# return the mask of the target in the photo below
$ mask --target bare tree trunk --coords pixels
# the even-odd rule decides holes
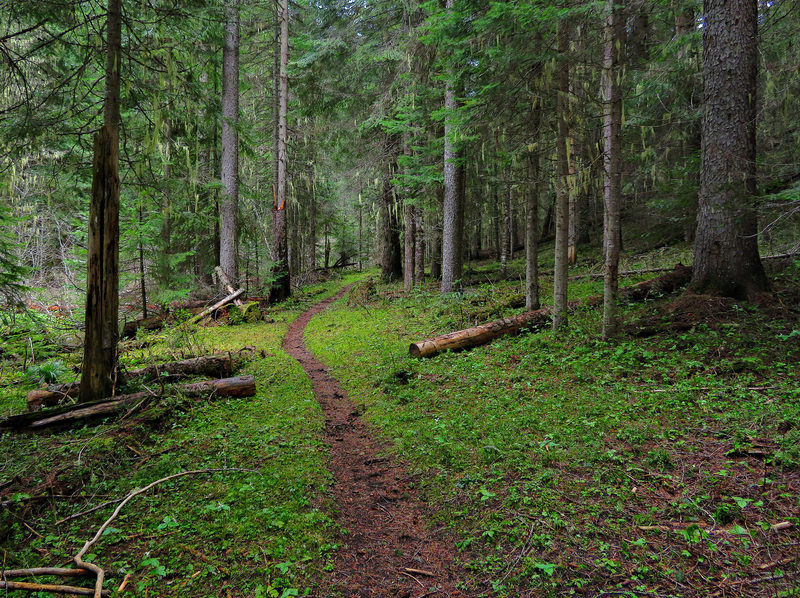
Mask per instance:
[[[399,279],[402,275],[402,265],[399,234],[398,211],[396,189],[392,181],[396,170],[397,143],[395,139],[388,140],[391,159],[384,176],[381,212],[381,276],[383,280],[388,281]]]
[[[756,0],[704,0],[703,52],[704,112],[702,131],[701,170],[698,221],[691,288],[694,292],[710,292],[738,298],[751,298],[769,287],[758,252],[756,215],[752,203],[755,192],[756,136],[756,105],[758,54],[758,13]]]
[[[443,213],[443,209],[439,209],[432,214],[433,225],[431,228],[431,237],[430,258],[431,264],[430,271],[432,280],[440,280],[442,275],[442,227],[439,218],[439,214]],[[437,207],[441,208],[443,204],[443,185],[436,185],[436,189],[435,193],[437,202]]]
[[[454,116],[457,106],[454,83],[452,75],[446,82],[444,103],[445,107],[444,138],[444,195],[442,249],[442,270],[441,293],[447,293],[453,290],[454,283],[459,277],[460,256],[462,241],[460,235],[459,220],[462,216],[463,208],[462,198],[459,192],[459,179],[458,153],[455,141],[455,129],[453,125]],[[446,0],[446,9],[452,12],[453,0]]]
[[[415,281],[419,283],[424,282],[425,262],[425,244],[424,217],[424,213],[422,209],[418,207],[415,210],[416,235],[415,244]]]
[[[416,211],[415,207],[409,200],[410,191],[407,187],[403,189],[404,221],[404,263],[403,267],[404,289],[406,293],[410,292],[414,285],[415,262],[416,222]],[[403,154],[409,160],[412,154],[410,145],[407,138],[403,142]]]
[[[277,197],[273,212],[273,243],[275,254],[275,264],[273,268],[274,279],[270,295],[270,302],[282,301],[290,296],[291,292],[288,258],[286,205],[287,201],[287,169],[288,157],[287,153],[288,131],[287,117],[288,107],[288,75],[287,70],[289,54],[289,11],[288,0],[280,0],[281,11],[280,64],[279,75],[280,79],[278,125],[278,134]]]
[[[358,219],[358,267],[360,272],[362,269],[362,262],[363,248],[362,244],[363,232],[363,206],[362,202],[361,191],[359,191]]]
[[[220,205],[220,266],[234,286],[238,285],[239,276],[238,269],[238,134],[237,130],[239,106],[239,0],[225,0],[225,42],[223,50],[222,131],[221,138],[222,155],[221,160],[221,181],[223,190]]]
[[[558,42],[559,57],[558,62],[557,117],[558,121],[557,150],[558,173],[556,185],[556,231],[554,265],[554,297],[553,330],[557,331],[567,326],[568,249],[569,215],[569,157],[568,153],[569,131],[568,119],[569,103],[569,64],[568,59],[569,41],[567,24],[559,23]]]
[[[538,274],[538,243],[539,173],[539,155],[531,153],[529,157],[531,182],[528,187],[526,199],[526,279],[526,310],[530,311],[539,309],[540,305]],[[538,132],[541,113],[541,107],[538,101],[532,117],[533,130]]]
[[[503,278],[507,275],[507,266],[509,250],[511,243],[510,237],[511,233],[511,216],[510,212],[511,200],[511,185],[510,181],[507,185],[506,193],[504,194],[502,235],[500,259],[500,273]]]
[[[312,152],[311,191],[309,210],[309,249],[308,256],[309,270],[314,271],[316,267],[316,178],[316,169],[313,160],[313,150]]]
[[[107,19],[107,51],[105,81],[104,125],[94,137],[93,177],[89,219],[87,270],[87,293],[85,321],[85,339],[79,402],[86,402],[100,399],[112,395],[116,383],[119,329],[118,325],[119,287],[119,174],[118,161],[120,109],[121,11],[121,0],[109,0]]]
[[[621,180],[622,161],[620,138],[622,119],[621,69],[624,44],[625,24],[621,7],[615,6],[614,0],[606,0],[606,35],[604,53],[603,88],[604,98],[604,162],[605,170],[604,193],[604,239],[603,243],[605,264],[604,271],[603,330],[602,335],[605,340],[617,335],[619,327],[617,314],[618,294],[618,277],[621,233],[620,224]]]

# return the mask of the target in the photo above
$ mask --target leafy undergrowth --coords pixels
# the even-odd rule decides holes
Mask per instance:
[[[177,472],[219,468],[227,471],[187,476],[164,483],[130,501],[87,557],[107,569],[107,588],[115,588],[129,575],[125,596],[296,596],[310,593],[321,570],[330,564],[335,529],[325,488],[331,481],[326,468],[327,452],[320,438],[324,420],[303,370],[280,347],[287,326],[307,305],[330,295],[346,281],[334,280],[307,290],[280,310],[270,314],[275,322],[202,328],[182,324],[164,332],[144,334],[124,345],[121,362],[128,366],[220,350],[236,351],[248,345],[256,350],[240,354],[248,361],[240,373],[254,374],[258,388],[256,397],[192,402],[175,400],[174,409],[132,415],[126,420],[57,433],[26,435],[0,434],[0,542],[3,569],[64,565],[112,512],[113,504],[70,520],[62,520]],[[15,383],[0,390],[0,410],[4,415],[24,410],[25,392],[36,385],[38,377],[7,377]],[[58,372],[62,382],[76,375],[67,366]],[[15,362],[6,362],[5,371],[13,371]]]
[[[472,324],[474,311],[513,313],[501,305],[521,290],[520,282],[477,284],[442,301],[431,284],[405,298],[395,287],[378,287],[376,297],[353,308],[339,302],[309,323],[306,342],[330,367],[372,423],[417,474],[434,516],[452,529],[463,565],[470,573],[464,584],[467,595],[530,596],[788,596],[800,594],[800,387],[797,365],[800,354],[796,266],[777,276],[778,299],[760,306],[705,297],[668,297],[623,309],[629,332],[614,344],[599,341],[600,311],[584,307],[572,313],[569,332],[557,338],[548,332],[501,339],[490,345],[420,361],[408,357],[408,343]],[[602,281],[577,279],[571,299],[601,293]]]

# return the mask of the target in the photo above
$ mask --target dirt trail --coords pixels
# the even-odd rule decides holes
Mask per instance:
[[[375,439],[338,383],[303,344],[303,332],[311,318],[325,309],[347,291],[346,286],[334,296],[313,306],[290,325],[282,346],[302,365],[311,380],[315,394],[323,409],[326,423],[325,437],[331,452],[331,469],[336,481],[335,494],[339,509],[339,522],[347,531],[335,558],[335,571],[332,575],[330,596],[363,597],[463,597],[455,588],[457,577],[453,567],[454,546],[426,527],[424,521],[426,508],[409,486],[410,476],[392,459],[381,455],[382,444]]]

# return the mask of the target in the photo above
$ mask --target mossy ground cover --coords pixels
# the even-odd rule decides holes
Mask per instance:
[[[348,306],[343,300],[313,320],[306,331],[306,344],[328,364],[369,420],[416,473],[439,523],[452,528],[464,567],[470,572],[463,584],[469,595],[534,596],[558,595],[785,596],[798,594],[800,395],[797,366],[800,349],[796,303],[797,269],[793,266],[778,277],[778,300],[767,307],[700,297],[690,302],[672,297],[624,307],[625,321],[660,322],[646,337],[624,336],[612,344],[600,341],[600,311],[585,307],[572,312],[569,332],[555,338],[550,331],[502,339],[483,347],[419,361],[408,357],[408,343],[472,324],[473,311],[486,311],[520,290],[520,282],[479,284],[443,300],[432,284],[405,297],[395,286],[379,288],[373,299]],[[572,285],[570,300],[601,293],[601,281],[581,279]],[[677,332],[668,324],[679,315],[696,323]],[[772,524],[791,523],[789,529],[773,530]],[[648,267],[660,265],[656,259],[641,262]],[[542,296],[548,300],[551,291],[545,283]]]
[[[287,326],[305,307],[334,293],[346,280],[338,279],[306,289],[288,304],[270,314],[274,322],[202,328],[183,324],[155,334],[145,334],[123,345],[122,363],[127,367],[199,353],[255,348],[240,355],[247,363],[241,371],[256,376],[256,397],[193,402],[174,399],[174,407],[146,417],[136,412],[126,420],[45,435],[0,434],[0,500],[7,502],[0,510],[0,556],[3,568],[63,565],[69,560],[113,510],[113,505],[63,523],[58,521],[176,472],[203,469],[230,470],[180,478],[158,486],[129,503],[93,549],[91,559],[107,569],[107,588],[115,588],[131,573],[125,596],[289,596],[309,594],[329,562],[336,530],[326,487],[331,481],[327,468],[327,451],[321,441],[322,415],[303,370],[280,347]],[[8,360],[3,364],[7,385],[0,390],[0,413],[6,415],[24,410],[26,392],[37,383],[20,375],[21,362]],[[76,376],[69,368],[80,357],[52,355],[64,361],[60,382]]]

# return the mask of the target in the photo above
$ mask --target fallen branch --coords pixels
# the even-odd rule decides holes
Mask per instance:
[[[0,571],[0,579],[4,580],[8,578],[46,575],[66,577],[77,576],[84,576],[88,574],[88,571],[81,569],[73,569],[57,567],[40,567],[38,568],[16,569]]]
[[[198,322],[218,309],[235,300],[245,292],[245,288],[241,288],[228,296],[219,301],[191,319],[193,323]]]
[[[98,591],[93,589],[69,586],[20,582],[16,582],[0,581],[0,589],[13,590],[21,590],[35,592],[41,592],[41,591],[60,594],[91,596],[98,598],[111,596],[111,592],[107,590]]]

